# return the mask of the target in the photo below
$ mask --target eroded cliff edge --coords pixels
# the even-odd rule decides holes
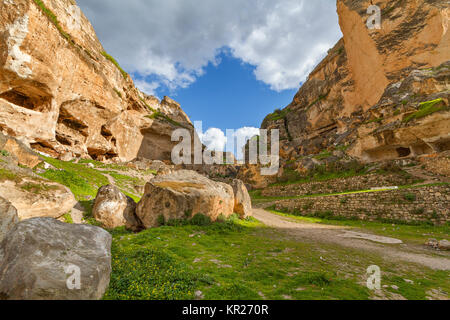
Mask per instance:
[[[385,0],[375,2],[381,9],[382,25],[380,30],[366,28],[367,10],[372,1],[337,0],[337,9],[343,37],[309,76],[290,105],[267,116],[262,125],[262,129],[280,129],[282,141],[281,157],[288,162],[305,155],[318,154],[327,149],[339,147],[363,161],[389,160],[450,150],[450,111],[449,107],[450,73],[450,38],[449,27],[450,7],[448,2],[440,0],[391,1]]]
[[[17,138],[37,151],[61,158],[84,157],[102,161],[108,160],[129,161],[139,156],[151,159],[169,160],[172,148],[171,136],[173,129],[185,127],[193,131],[192,123],[179,104],[167,97],[160,101],[139,91],[134,85],[132,79],[104,49],[99,41],[91,24],[72,0],[16,0],[0,2],[0,132]]]

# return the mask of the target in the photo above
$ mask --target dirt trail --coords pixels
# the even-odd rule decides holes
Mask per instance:
[[[343,237],[350,228],[345,227],[325,225],[303,222],[274,214],[262,209],[253,209],[254,217],[266,225],[279,230],[296,239],[307,242],[336,244],[341,246],[364,251],[368,251],[380,254],[383,258],[409,262],[419,264],[435,270],[450,270],[450,255],[443,253],[446,257],[439,257],[431,255],[426,249],[405,244],[393,245],[387,245],[366,240]]]

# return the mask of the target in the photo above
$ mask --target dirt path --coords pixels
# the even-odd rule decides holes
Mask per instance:
[[[391,259],[419,264],[435,270],[450,270],[450,255],[447,257],[437,257],[430,254],[424,249],[404,244],[388,245],[367,240],[345,237],[349,228],[345,227],[325,225],[303,222],[285,217],[279,216],[262,209],[253,209],[255,218],[268,226],[279,230],[296,239],[307,242],[336,244],[341,246],[364,251],[368,251],[379,254],[385,259]],[[370,233],[366,234],[370,237]]]

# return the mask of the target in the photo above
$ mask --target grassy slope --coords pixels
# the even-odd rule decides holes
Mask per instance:
[[[367,266],[375,264],[381,267],[383,274],[383,285],[396,285],[400,289],[385,288],[385,293],[388,298],[391,291],[409,299],[425,299],[427,290],[435,289],[450,293],[449,273],[430,270],[413,265],[388,262],[377,255],[364,253],[331,245],[295,242],[285,238],[280,234],[254,221],[234,221],[205,226],[164,227],[145,231],[139,234],[132,234],[120,229],[113,231],[113,271],[110,287],[104,299],[171,299],[194,298],[196,291],[200,291],[205,299],[306,299],[368,299],[372,294],[365,286]],[[413,280],[414,284],[407,283],[404,279]]]
[[[112,263],[113,270],[110,287],[104,299],[195,299],[195,292],[200,290],[205,299],[367,299],[372,295],[365,286],[367,266],[378,264],[383,269],[383,284],[397,285],[400,290],[386,289],[386,294],[389,298],[389,290],[410,299],[425,299],[427,290],[434,289],[449,292],[448,272],[437,272],[411,265],[386,262],[380,256],[363,253],[335,246],[310,243],[294,242],[255,221],[232,220],[225,223],[203,226],[189,225],[151,229],[138,234],[129,233],[122,228],[113,230]],[[43,176],[68,186],[82,203],[86,204],[88,223],[95,223],[88,214],[98,187],[108,183],[105,173],[112,175],[119,186],[125,183],[125,168],[109,166],[92,162],[100,170],[89,168],[83,163],[77,164],[51,159],[45,159],[59,170],[48,170]],[[399,226],[406,236],[424,231],[415,227]],[[372,231],[391,236],[389,228],[382,233],[382,225],[368,224]],[[358,221],[340,222],[321,221],[321,223],[350,223],[357,227]],[[438,238],[442,238],[433,231],[427,232]],[[414,280],[414,285],[407,283],[403,279]],[[114,169],[120,170],[121,174],[114,174]]]

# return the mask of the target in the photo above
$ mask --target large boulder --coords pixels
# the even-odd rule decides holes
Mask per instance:
[[[50,218],[33,218],[19,223],[10,231],[0,246],[0,299],[19,300],[93,300],[102,298],[109,284],[111,269],[111,235],[103,229],[94,226],[66,224]]]
[[[108,185],[100,188],[95,199],[93,209],[93,215],[96,220],[102,223],[105,228],[109,228],[111,229],[127,225],[127,217],[129,222],[131,217],[133,217],[135,212],[136,204],[133,199],[123,194],[116,186]]]
[[[16,209],[20,220],[38,217],[42,217],[59,218],[71,211],[77,202],[71,191],[66,187],[60,184],[49,181],[38,176],[28,169],[21,168],[14,163],[0,161],[0,197],[7,199]]]
[[[252,208],[251,199],[247,189],[245,185],[242,181],[238,179],[234,179],[231,184],[233,188],[234,194],[234,212],[238,214],[243,220],[251,216],[252,216]]]
[[[8,201],[0,197],[0,243],[6,235],[19,221],[16,208]]]
[[[227,217],[233,215],[234,203],[234,199],[233,188],[229,185],[219,182],[215,182],[201,175],[194,171],[180,170],[166,175],[157,176],[146,185],[145,189],[145,193],[141,201],[137,204],[136,214],[146,228],[156,227],[160,225],[160,219],[163,215],[165,221],[174,220],[187,219],[193,217],[198,214],[203,214],[209,217],[212,221],[216,221],[220,216]]]

